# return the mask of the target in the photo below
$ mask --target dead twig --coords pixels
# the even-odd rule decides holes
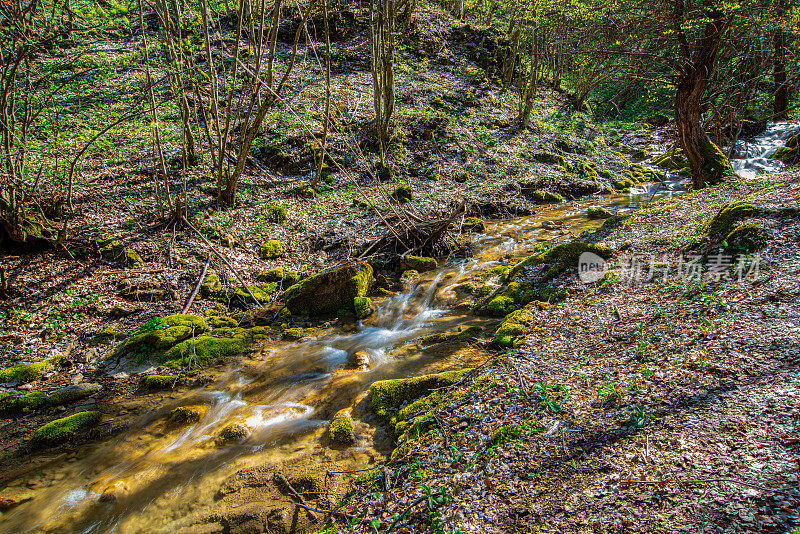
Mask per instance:
[[[181,313],[186,314],[193,302],[198,292],[206,277],[207,273],[210,263],[211,258],[211,254],[208,255],[202,272],[193,291],[189,297]]]

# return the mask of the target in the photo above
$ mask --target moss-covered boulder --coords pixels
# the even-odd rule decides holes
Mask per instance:
[[[357,319],[363,319],[369,316],[372,312],[372,300],[368,297],[355,297],[354,302],[354,312]]]
[[[216,438],[216,444],[220,446],[241,441],[248,437],[250,433],[250,429],[246,426],[242,424],[232,424],[223,429]]]
[[[410,256],[406,256],[401,259],[400,268],[402,271],[413,270],[420,272],[430,271],[436,269],[438,265],[436,260],[430,257]]]
[[[535,190],[528,193],[528,196],[534,201],[538,203],[552,203],[563,202],[564,198],[560,194],[551,192],[546,190]]]
[[[201,336],[180,342],[154,359],[169,367],[180,367],[190,363],[194,364],[221,363],[230,357],[242,352],[246,346],[241,338],[222,338],[207,336]]]
[[[280,224],[288,220],[288,216],[287,211],[283,206],[273,204],[266,207],[267,208],[268,219],[272,222]]]
[[[514,299],[505,295],[497,295],[490,300],[486,305],[480,308],[481,313],[485,315],[498,316],[504,316],[516,309]]]
[[[551,165],[560,165],[563,167],[568,167],[569,165],[567,161],[563,156],[555,154],[548,152],[541,152],[537,153],[534,153],[531,157],[533,160],[539,163]]]
[[[6,392],[0,393],[0,413],[26,413],[37,410],[47,404],[47,397],[45,393],[33,390],[35,391],[13,392]]]
[[[59,406],[80,400],[95,394],[103,388],[100,384],[88,383],[81,383],[64,387],[47,396],[47,404],[51,406]]]
[[[214,274],[209,274],[201,285],[200,291],[203,298],[221,299],[225,296],[220,279]]]
[[[800,133],[793,135],[786,141],[785,146],[780,148],[773,153],[770,158],[778,160],[788,165],[793,165],[800,162]]]
[[[263,244],[259,250],[261,258],[266,259],[271,259],[283,256],[285,252],[284,245],[281,241],[277,240],[269,240]]]
[[[334,269],[328,270],[307,278],[287,289],[284,295],[286,305],[292,314],[315,315],[329,313],[334,313],[340,310],[355,311],[354,306],[356,297],[365,297],[372,284],[373,278],[373,269],[368,263],[360,262],[345,265]]]
[[[243,286],[234,289],[233,296],[237,298],[242,302],[249,304],[255,304],[253,297],[257,300],[259,304],[263,304],[267,302],[271,299],[271,295],[277,290],[277,283],[271,283],[247,286],[247,289]]]
[[[706,235],[713,239],[726,236],[733,230],[735,224],[743,219],[759,215],[761,211],[759,207],[748,203],[740,203],[734,202],[723,205],[715,216],[701,229],[701,233]]]
[[[41,361],[25,364],[20,364],[0,370],[0,383],[16,382],[20,384],[25,384],[37,381],[43,377],[45,373],[57,368],[65,361],[64,355],[56,355]]]
[[[411,188],[408,184],[403,183],[398,186],[390,195],[392,199],[399,203],[405,203],[409,202],[413,200],[413,192]]]
[[[49,445],[59,443],[70,439],[78,430],[95,424],[101,417],[99,412],[95,411],[81,412],[59,419],[50,422],[36,430],[31,436],[30,441],[36,445]]]
[[[732,230],[725,238],[724,242],[727,248],[738,252],[749,253],[753,253],[766,247],[773,236],[768,231],[753,223],[742,223]]]
[[[552,264],[552,268],[546,273],[544,279],[549,279],[557,276],[569,268],[578,267],[578,262],[582,253],[589,252],[608,260],[613,254],[613,250],[604,245],[574,241],[574,242],[559,244],[547,250],[528,257],[515,264],[509,272],[507,279],[512,282],[526,267],[544,264]]]
[[[192,315],[177,314],[158,319],[151,320],[132,333],[121,345],[122,350],[134,356],[141,361],[150,358],[159,359],[164,351],[193,335],[197,336],[209,329],[204,317]]]
[[[589,219],[606,219],[612,217],[612,214],[606,209],[602,207],[592,206],[587,209],[587,215]]]
[[[485,232],[485,224],[481,219],[472,217],[464,220],[461,226],[461,230],[465,232],[473,232],[480,233]]]
[[[283,267],[278,267],[268,271],[257,274],[256,281],[262,283],[277,282],[282,280],[285,274],[285,271]]]
[[[378,381],[371,385],[369,391],[369,404],[372,411],[379,417],[394,427],[397,422],[396,415],[399,409],[435,389],[439,389],[452,385],[471,369],[458,370],[409,378]]]
[[[653,165],[668,171],[689,175],[691,172],[689,168],[689,163],[685,156],[680,148],[675,148],[660,155],[655,156],[652,161]]]
[[[213,315],[206,318],[206,322],[209,327],[213,329],[228,328],[235,328],[239,326],[238,321],[232,317]]]
[[[331,442],[338,445],[348,445],[355,442],[354,431],[354,422],[351,416],[349,409],[343,409],[336,413],[329,425],[328,430],[328,436]]]
[[[524,335],[527,330],[527,325],[533,321],[533,317],[528,306],[525,308],[509,313],[498,327],[495,333],[494,342],[501,347],[510,348],[514,348],[520,345],[524,339]]]

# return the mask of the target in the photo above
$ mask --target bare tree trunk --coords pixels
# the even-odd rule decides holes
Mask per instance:
[[[773,120],[786,120],[788,117],[788,90],[785,57],[785,33],[781,27],[777,26],[774,31],[773,38],[773,81],[774,85]],[[783,18],[785,11],[785,0],[779,0],[776,11],[779,18]]]
[[[375,114],[375,131],[379,146],[380,164],[385,166],[385,151],[388,140],[390,126],[395,104],[393,69],[394,35],[394,0],[373,0],[371,12],[373,99]]]
[[[316,187],[322,172],[323,167],[326,160],[326,149],[329,129],[330,119],[331,81],[330,37],[329,32],[328,9],[328,0],[323,0],[323,4],[324,26],[326,38],[325,59],[326,64],[325,81],[325,101],[323,133],[320,148],[320,153],[312,186]]]

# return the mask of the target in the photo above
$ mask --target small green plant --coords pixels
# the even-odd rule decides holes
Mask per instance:
[[[597,396],[600,400],[603,406],[611,406],[617,404],[622,398],[621,389],[619,385],[607,375],[603,383],[598,389]]]
[[[643,428],[649,420],[649,417],[642,406],[636,403],[633,407],[629,420],[631,424],[637,428]]]

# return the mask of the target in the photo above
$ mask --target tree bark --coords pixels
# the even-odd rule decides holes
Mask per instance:
[[[773,40],[773,81],[774,85],[773,120],[786,120],[788,117],[788,91],[785,58],[785,35],[783,30],[779,25],[774,29]],[[785,14],[785,0],[779,0],[777,4],[776,15],[781,20]]]
[[[720,182],[725,173],[731,170],[730,164],[724,154],[708,137],[701,123],[701,105],[706,93],[709,80],[714,70],[717,54],[727,25],[727,21],[723,12],[712,5],[712,0],[703,0],[704,10],[707,17],[703,35],[696,44],[693,55],[682,28],[684,9],[683,0],[675,0],[674,24],[684,59],[683,65],[679,70],[675,104],[675,119],[679,141],[692,171],[693,187],[698,190],[709,184]]]

